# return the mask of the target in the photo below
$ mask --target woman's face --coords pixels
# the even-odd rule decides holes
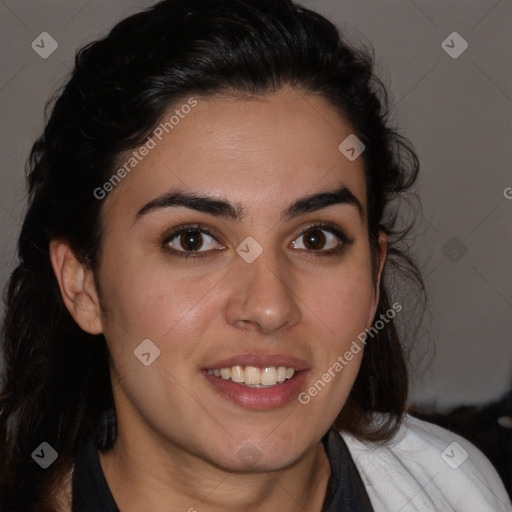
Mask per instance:
[[[362,350],[338,372],[331,369],[361,332],[371,325],[376,306],[366,219],[366,194],[362,157],[349,161],[338,147],[353,131],[326,100],[286,90],[260,100],[241,101],[223,97],[182,101],[191,109],[176,105],[163,121],[178,110],[180,115],[138,157],[129,174],[109,194],[103,206],[103,247],[98,276],[104,310],[101,323],[113,360],[112,376],[120,433],[151,446],[194,456],[223,468],[239,471],[248,468],[267,471],[284,467],[299,459],[328,429],[343,406],[359,370]],[[334,377],[317,386],[317,393],[304,395],[330,369]],[[255,387],[261,380],[270,387]]]

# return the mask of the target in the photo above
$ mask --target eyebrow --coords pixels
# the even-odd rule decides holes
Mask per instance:
[[[183,207],[218,217],[239,221],[243,219],[246,213],[244,207],[239,204],[235,204],[204,195],[187,193],[181,190],[174,190],[147,203],[136,213],[134,223],[149,213],[165,208]],[[281,220],[290,220],[304,214],[317,211],[338,204],[345,204],[356,208],[360,216],[364,221],[364,210],[362,204],[346,186],[342,185],[335,190],[320,192],[300,198],[292,203],[281,215]]]

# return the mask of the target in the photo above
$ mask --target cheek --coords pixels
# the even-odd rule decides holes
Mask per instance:
[[[126,261],[124,266],[114,267],[105,263],[105,268],[110,270],[104,273],[102,290],[109,310],[124,327],[138,337],[151,334],[160,337],[170,330],[178,320],[187,316],[187,312],[192,312],[209,285],[210,278],[199,280],[192,277],[185,277],[179,269],[174,269],[161,265],[151,265],[148,261],[144,264],[139,261]]]
[[[365,345],[361,341],[364,337],[365,330],[369,325],[373,311],[373,285],[369,263],[348,266],[337,274],[323,281],[322,293],[312,291],[310,295],[311,300],[315,300],[317,305],[313,315],[318,329],[323,335],[318,336],[317,341],[323,349],[316,351],[315,363],[308,387],[299,397],[299,402],[312,410],[311,414],[322,416],[326,425],[330,425],[335,419],[344,405],[359,371]]]
[[[192,357],[196,343],[205,327],[216,315],[214,309],[219,308],[219,303],[210,301],[208,294],[218,280],[218,276],[204,275],[201,279],[164,267],[125,262],[125,267],[104,266],[111,269],[103,274],[102,293],[107,309],[103,324],[104,332],[114,361],[119,373],[123,373],[139,364],[132,354],[142,341],[149,338],[161,352],[162,360],[174,367],[177,360]]]
[[[318,290],[310,291],[311,299],[318,304],[317,309],[320,316],[335,334],[338,339],[342,342],[357,335],[368,326],[373,311],[374,293],[373,284],[369,265],[354,265],[341,269],[339,273],[323,281],[320,294]]]

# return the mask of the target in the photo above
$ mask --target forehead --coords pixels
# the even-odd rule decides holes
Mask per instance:
[[[145,151],[128,152],[120,158],[118,166],[124,166],[130,171],[108,196],[109,210],[114,209],[123,215],[131,216],[147,202],[168,191],[177,188],[224,199],[243,205],[250,216],[253,207],[256,215],[272,215],[275,219],[275,211],[280,211],[297,197],[345,185],[366,209],[365,185],[362,156],[350,162],[339,149],[340,144],[354,132],[349,124],[330,103],[319,97],[288,90],[257,99],[243,100],[230,97],[186,98],[176,104],[164,114]]]

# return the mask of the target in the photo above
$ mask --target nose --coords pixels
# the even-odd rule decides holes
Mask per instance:
[[[237,263],[237,268],[232,272],[233,284],[232,292],[229,297],[226,304],[226,320],[231,325],[246,330],[256,330],[264,334],[270,334],[286,326],[290,327],[299,323],[301,319],[301,311],[298,305],[298,298],[294,290],[289,268],[284,261],[280,261],[268,251],[264,251],[253,263],[247,263],[240,259]]]

